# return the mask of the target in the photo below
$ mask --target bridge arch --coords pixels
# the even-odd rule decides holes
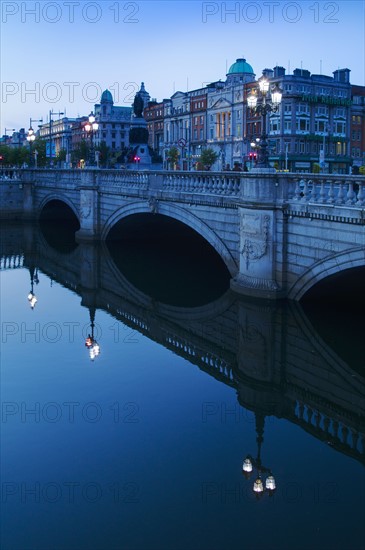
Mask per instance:
[[[299,301],[306,293],[309,290],[320,281],[330,276],[345,270],[365,266],[365,252],[364,248],[358,248],[351,250],[347,250],[337,254],[332,255],[314,264],[302,274],[288,291],[288,298],[290,299]]]
[[[232,276],[236,275],[238,271],[238,265],[228,248],[213,230],[202,220],[190,212],[178,206],[168,203],[158,203],[158,214],[166,216],[177,220],[188,226],[194,230],[206,240],[215,250],[220,256],[224,262]],[[146,213],[151,214],[151,209],[146,201],[138,201],[133,203],[125,205],[113,213],[106,222],[101,232],[101,239],[105,241],[109,232],[116,223],[130,215]]]
[[[38,206],[37,213],[38,220],[44,208],[49,202],[56,201],[61,202],[68,206],[71,209],[80,224],[80,218],[78,210],[71,200],[68,198],[66,194],[50,193],[44,197],[41,201]]]

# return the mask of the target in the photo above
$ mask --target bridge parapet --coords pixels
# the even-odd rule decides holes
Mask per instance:
[[[319,439],[326,441],[331,446],[344,453],[364,462],[365,458],[365,446],[364,433],[360,426],[362,422],[358,422],[359,428],[355,428],[356,422],[351,418],[348,423],[334,411],[331,416],[315,408],[300,400],[296,400],[294,415],[291,415],[291,421],[298,424],[304,429]]]
[[[287,177],[291,185],[288,186],[288,200],[293,200],[297,202],[324,205],[337,205],[357,208],[365,206],[365,178],[360,176],[319,175],[311,174],[298,176],[293,174]]]
[[[194,172],[165,172],[163,175],[163,190],[182,192],[195,193],[203,193],[216,194],[228,196],[239,196],[241,187],[241,174]]]
[[[20,181],[21,177],[21,171],[20,169],[6,168],[1,168],[0,171],[0,181],[5,181],[16,182]]]

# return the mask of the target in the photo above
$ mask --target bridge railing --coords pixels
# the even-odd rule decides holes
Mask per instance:
[[[363,462],[365,461],[365,448],[364,433],[355,429],[354,427],[350,427],[344,422],[339,419],[333,418],[312,407],[304,402],[297,400],[295,406],[295,416],[297,423],[303,427],[308,431],[319,438],[328,442],[328,444],[341,451],[351,455]]]
[[[35,185],[73,189],[81,185],[90,185],[108,192],[136,195],[152,189],[160,193],[183,193],[225,196],[242,200],[273,203],[284,201],[323,205],[336,205],[362,209],[365,205],[365,176],[321,174],[275,173],[262,171],[246,173],[226,172],[146,171],[142,170],[68,169],[26,169],[16,172],[21,175],[23,181],[27,181]]]
[[[287,199],[302,203],[308,203],[322,205],[334,205],[360,208],[365,206],[365,178],[360,176],[321,175],[313,174],[304,175],[296,174],[287,175],[288,182],[287,191]]]
[[[217,194],[227,196],[239,196],[241,189],[241,184],[242,174],[238,173],[222,173],[190,172],[165,172],[163,175],[163,190],[181,192]]]
[[[21,170],[16,168],[1,168],[0,171],[0,181],[7,181],[5,182],[17,181],[17,183],[20,179]]]
[[[11,255],[0,255],[0,270],[16,269],[24,267],[23,266],[24,262],[24,258],[23,254],[13,254]]]

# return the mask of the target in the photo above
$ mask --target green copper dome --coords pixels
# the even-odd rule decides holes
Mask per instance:
[[[241,74],[245,73],[254,74],[253,68],[252,68],[250,64],[247,63],[245,59],[241,58],[240,58],[236,60],[236,62],[231,65],[227,74]]]
[[[113,98],[111,92],[107,89],[102,93],[101,100],[102,103],[106,102],[113,103]]]

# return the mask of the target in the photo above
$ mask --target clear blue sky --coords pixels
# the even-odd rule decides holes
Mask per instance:
[[[351,83],[365,85],[364,0],[328,1],[290,1],[268,0],[234,2],[168,1],[129,1],[107,0],[100,1],[66,0],[27,2],[3,0],[1,5],[1,135],[6,128],[28,128],[30,118],[47,120],[49,110],[65,111],[69,117],[88,114],[99,100],[101,91],[110,88],[118,105],[130,105],[142,80],[152,97],[161,100],[179,90],[193,89],[215,80],[224,79],[227,70],[237,57],[245,57],[259,77],[263,68],[281,65],[292,71],[298,67],[329,75],[338,68],[351,68]]]

